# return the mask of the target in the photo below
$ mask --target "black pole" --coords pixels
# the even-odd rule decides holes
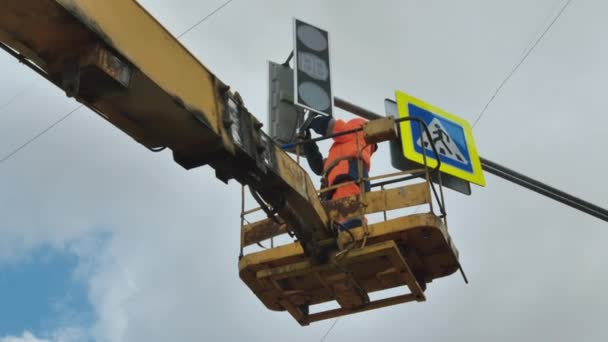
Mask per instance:
[[[602,220],[608,222],[608,210],[595,205],[536,180],[510,169],[484,158],[480,158],[483,169],[487,172],[507,180],[552,199],[593,216]]]
[[[334,97],[334,105],[337,107],[347,111],[360,117],[364,118],[368,120],[372,120],[379,119],[384,117],[366,109],[356,105],[338,97]]]
[[[604,221],[608,222],[608,210],[605,209],[555,188],[491,161],[480,156],[483,171],[487,172],[533,191],[588,214]],[[358,106],[340,98],[334,96],[334,105],[351,113],[369,120],[379,119],[385,117],[378,114]]]

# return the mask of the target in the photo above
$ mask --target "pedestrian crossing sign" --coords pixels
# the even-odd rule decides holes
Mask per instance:
[[[400,122],[401,136],[404,156],[408,159],[420,164],[424,164],[425,154],[428,166],[432,168],[436,167],[438,157],[441,163],[440,170],[443,172],[481,186],[485,186],[485,181],[481,164],[474,141],[471,126],[466,120],[451,114],[400,91],[396,91],[396,100],[400,118],[408,117],[422,120],[428,128],[430,138],[418,120],[408,120]],[[432,144],[434,144],[438,156],[433,152]]]

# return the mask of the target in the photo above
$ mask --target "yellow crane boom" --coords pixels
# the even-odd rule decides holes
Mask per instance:
[[[260,122],[248,112],[238,93],[234,93],[199,61],[135,0],[2,0],[0,15],[0,41],[54,84],[65,90],[67,94],[97,112],[140,143],[151,149],[166,147],[172,150],[175,161],[187,169],[205,165],[213,167],[218,178],[225,181],[233,178],[255,190],[290,226],[308,253],[315,249],[314,242],[328,236],[326,229],[328,219],[307,173],[262,132]]]
[[[426,161],[419,169],[365,178],[360,171],[358,179],[319,190],[321,192],[350,183],[357,183],[362,192],[358,195],[321,202],[311,180],[303,169],[261,130],[262,125],[247,109],[238,93],[231,90],[191,54],[159,23],[134,0],[0,0],[0,46],[55,85],[151,150],[170,149],[176,162],[187,169],[208,165],[215,169],[217,178],[225,182],[232,178],[252,189],[253,195],[270,217],[260,221],[241,225],[241,252],[239,262],[239,276],[268,309],[288,312],[302,325],[330,318],[412,301],[424,301],[426,284],[435,279],[447,276],[459,269],[458,252],[448,233],[442,196],[437,196]],[[363,141],[356,139],[358,152],[363,145],[398,139],[397,122],[390,117],[367,122],[362,128],[333,134],[352,134],[363,130]],[[411,180],[423,175],[423,183],[365,193],[363,182],[409,174]],[[296,236],[298,241],[247,254],[242,251],[245,247],[289,232]],[[370,224],[360,219],[362,226],[343,231],[342,220],[383,212],[384,221]],[[416,206],[428,206],[429,212],[388,219],[386,212]],[[371,298],[369,293],[397,287],[403,288],[408,292],[381,299]],[[335,300],[341,307],[312,313],[311,306]],[[432,193],[441,210],[441,217],[434,214]],[[259,209],[245,210],[243,201],[241,219]]]

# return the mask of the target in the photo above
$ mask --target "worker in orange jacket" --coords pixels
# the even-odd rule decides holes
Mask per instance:
[[[355,133],[333,137],[333,143],[329,151],[328,157],[324,160],[316,143],[306,143],[303,148],[305,156],[312,171],[316,174],[322,176],[322,187],[329,187],[343,183],[355,181],[355,183],[344,185],[323,194],[323,199],[327,200],[361,194],[361,190],[357,181],[359,177],[358,167],[359,163],[357,147],[361,152],[360,156],[362,167],[361,174],[362,178],[368,178],[369,171],[371,166],[371,157],[377,148],[376,144],[366,146],[362,130]],[[325,116],[319,116],[312,120],[308,128],[323,136],[330,135],[362,127],[367,120],[357,118],[346,121]],[[361,218],[354,218],[341,222],[341,229],[350,229],[362,225]],[[364,181],[364,191],[370,191],[369,181]]]

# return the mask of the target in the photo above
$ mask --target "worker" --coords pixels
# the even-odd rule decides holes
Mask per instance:
[[[348,182],[354,182],[323,193],[322,199],[327,200],[356,195],[362,193],[358,182],[359,176],[358,164],[359,165],[357,146],[359,147],[362,167],[361,176],[367,179],[371,164],[371,156],[377,149],[377,144],[366,145],[362,130],[356,133],[334,136],[332,145],[329,150],[328,157],[324,160],[316,143],[312,142],[303,144],[303,149],[311,170],[321,177],[321,187],[324,188]],[[346,121],[321,115],[313,119],[305,131],[309,139],[311,129],[321,136],[334,135],[338,133],[360,128],[365,124],[366,120],[357,118]],[[361,226],[362,222],[360,216],[340,222],[340,230],[349,229]],[[364,181],[364,191],[370,191],[369,181]]]

